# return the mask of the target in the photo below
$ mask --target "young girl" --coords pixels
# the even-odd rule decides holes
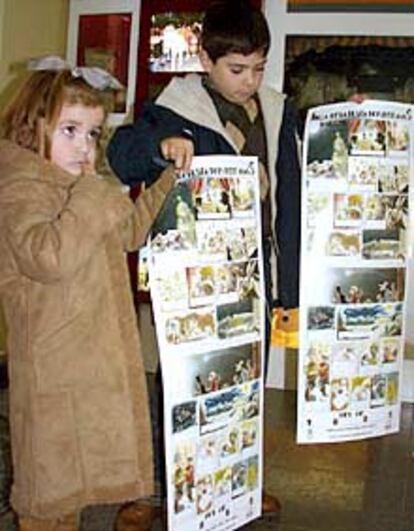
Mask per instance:
[[[142,244],[174,180],[174,172],[167,170],[159,181],[141,195],[135,205],[115,186],[96,176],[94,171],[99,149],[99,140],[106,115],[105,92],[95,87],[107,84],[99,71],[58,69],[33,71],[3,116],[0,146],[0,294],[8,328],[11,431],[14,472],[12,503],[19,516],[22,531],[76,531],[81,510],[85,505],[119,502],[149,495],[152,491],[152,449],[145,377],[124,251],[136,250]]]

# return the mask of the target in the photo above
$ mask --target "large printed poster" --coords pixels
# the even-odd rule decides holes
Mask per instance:
[[[260,515],[262,484],[262,419],[263,397],[262,357],[264,310],[260,210],[257,158],[252,157],[194,157],[191,171],[179,178],[158,219],[149,246],[150,285],[163,374],[169,529],[215,531],[236,529]]]
[[[398,431],[400,411],[400,392],[405,323],[405,303],[408,291],[407,274],[411,236],[409,229],[413,163],[413,106],[372,100],[359,104],[350,102],[311,109],[308,114],[304,144],[301,276],[300,299],[301,304],[298,403],[298,443],[345,441],[377,436]]]

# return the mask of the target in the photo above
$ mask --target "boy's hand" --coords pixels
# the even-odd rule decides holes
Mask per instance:
[[[190,139],[179,137],[171,137],[161,141],[160,146],[161,153],[166,160],[170,160],[174,162],[175,169],[179,171],[189,171],[194,153],[194,147],[193,143]]]

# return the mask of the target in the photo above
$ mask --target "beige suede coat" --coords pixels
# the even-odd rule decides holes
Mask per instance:
[[[135,206],[126,195],[112,185],[93,176],[74,177],[34,154],[7,141],[0,141],[0,293],[8,327],[12,448],[14,465],[13,506],[21,516],[51,518],[79,510],[87,504],[117,502],[150,494],[153,486],[153,465],[147,392],[136,321],[124,251],[135,249],[143,244],[152,223],[173,183],[173,171],[167,170],[157,183],[141,195]]]

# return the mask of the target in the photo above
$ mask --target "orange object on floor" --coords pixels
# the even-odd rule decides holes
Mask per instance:
[[[117,514],[114,527],[114,531],[148,531],[152,528],[152,524],[155,516],[155,512],[154,508],[150,503],[137,501],[124,504]]]
[[[262,498],[262,512],[263,516],[278,516],[281,511],[281,505],[277,497],[269,494],[263,491]]]
[[[276,347],[299,348],[299,310],[298,308],[287,310],[283,308],[274,308],[272,314],[271,341],[271,345]]]

